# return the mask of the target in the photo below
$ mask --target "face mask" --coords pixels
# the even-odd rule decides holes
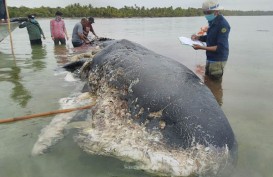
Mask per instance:
[[[36,22],[36,20],[34,19],[30,19],[31,22]]]
[[[61,21],[62,17],[60,16],[56,16],[56,21]]]
[[[216,16],[212,13],[213,14],[205,15],[205,18],[208,19],[206,20],[210,22],[210,21],[214,20]]]

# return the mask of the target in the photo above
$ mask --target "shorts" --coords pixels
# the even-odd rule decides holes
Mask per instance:
[[[42,45],[42,40],[40,39],[36,39],[34,40],[30,40],[31,45]]]
[[[218,80],[222,79],[223,74],[224,72],[224,68],[226,64],[226,61],[222,61],[218,62],[219,61],[214,62],[208,61],[206,62],[205,75],[206,75],[210,77],[210,78],[214,80]]]
[[[64,38],[55,38],[54,40],[54,44],[56,45],[60,45],[58,44],[61,43],[61,45],[66,45],[66,39]]]
[[[79,47],[83,45],[85,43],[81,42],[72,42],[74,48],[75,47]]]

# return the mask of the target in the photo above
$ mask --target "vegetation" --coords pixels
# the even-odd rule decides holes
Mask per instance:
[[[174,9],[171,5],[171,7],[158,8],[158,7],[153,8],[149,8],[134,6],[125,6],[119,9],[110,6],[97,8],[93,7],[91,4],[87,5],[80,5],[79,3],[75,3],[67,6],[63,8],[59,7],[55,8],[48,7],[30,8],[22,6],[18,8],[19,7],[9,7],[10,17],[25,17],[29,14],[35,14],[39,17],[50,17],[54,16],[55,12],[58,10],[62,12],[64,17],[85,17],[89,16],[98,17],[113,18],[136,17],[178,17],[199,16],[203,16],[202,9],[190,8],[184,9],[180,7]],[[221,12],[227,16],[254,16],[269,15],[273,15],[273,11],[251,11],[225,10]]]

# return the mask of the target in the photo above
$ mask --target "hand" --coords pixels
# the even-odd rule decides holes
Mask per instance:
[[[90,41],[89,40],[85,40],[85,44],[90,44]]]
[[[199,36],[198,36],[195,34],[194,33],[191,37],[192,40],[199,40]]]
[[[193,46],[192,46],[195,50],[202,49],[203,49],[202,46],[201,46],[197,44],[193,44]]]
[[[99,38],[96,34],[95,37],[95,39],[98,39]]]

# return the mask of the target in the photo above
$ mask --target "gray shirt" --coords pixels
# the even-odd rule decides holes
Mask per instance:
[[[80,22],[76,24],[73,29],[72,38],[72,42],[83,42],[79,36],[78,33],[84,34],[83,33],[83,27],[81,23]]]

